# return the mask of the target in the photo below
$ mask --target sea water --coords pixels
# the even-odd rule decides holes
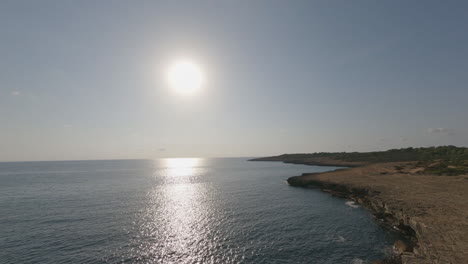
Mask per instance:
[[[365,209],[317,190],[291,187],[285,181],[288,177],[307,172],[321,172],[337,168],[286,164],[275,162],[250,162],[245,158],[195,159],[23,162],[0,163],[0,263],[315,263],[319,264],[366,263],[384,256],[385,252],[394,241],[396,235],[380,228],[370,213]]]

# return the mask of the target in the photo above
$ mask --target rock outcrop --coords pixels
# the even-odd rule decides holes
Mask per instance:
[[[407,238],[407,242],[398,242],[395,247],[400,256],[403,263],[408,264],[468,263],[468,204],[464,201],[468,200],[468,176],[440,176],[401,174],[393,168],[405,165],[401,164],[384,163],[386,164],[374,164],[362,167],[323,173],[315,173],[292,177],[287,180],[291,186],[310,187],[315,187],[339,197],[350,199],[372,210],[379,222],[388,227],[398,229]]]

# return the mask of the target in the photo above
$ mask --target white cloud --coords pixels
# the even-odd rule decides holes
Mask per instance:
[[[426,130],[430,133],[437,134],[446,134],[452,132],[452,130],[451,129],[443,128],[428,128],[428,130]]]
[[[15,90],[13,91],[11,91],[10,94],[12,96],[19,96],[21,93],[19,91]]]

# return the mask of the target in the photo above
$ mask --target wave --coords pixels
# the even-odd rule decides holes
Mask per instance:
[[[360,206],[358,205],[353,201],[346,201],[345,203],[346,205],[351,207],[353,208],[357,208]]]

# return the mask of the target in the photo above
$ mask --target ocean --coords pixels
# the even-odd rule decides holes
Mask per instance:
[[[28,162],[0,162],[0,263],[315,263],[319,264],[368,263],[383,256],[397,238],[397,234],[381,228],[368,210],[318,190],[290,187],[285,179],[306,172],[321,172],[337,168],[286,164],[275,162],[250,162],[245,158],[217,158],[209,159],[187,158],[183,159],[82,161]]]

